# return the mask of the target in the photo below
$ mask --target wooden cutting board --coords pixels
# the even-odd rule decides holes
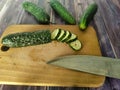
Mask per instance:
[[[71,86],[84,87],[98,87],[102,85],[104,83],[105,77],[91,74],[80,72],[70,70],[59,67],[46,64],[46,62],[56,57],[67,55],[79,54],[92,55],[96,55],[100,56],[101,54],[100,49],[95,30],[91,27],[87,27],[89,28],[87,30],[83,32],[79,30],[78,26],[70,25],[14,25],[7,28],[1,37],[0,42],[1,42],[2,37],[8,34],[19,32],[33,31],[37,30],[50,29],[51,31],[57,28],[62,28],[60,29],[68,30],[78,35],[79,40],[81,41],[83,46],[81,50],[79,51],[75,51],[70,48],[66,43],[62,43],[55,41],[53,41],[50,43],[42,45],[32,46],[25,47],[19,48],[11,48],[7,51],[1,51],[0,49],[0,84],[22,85],[42,86],[68,86],[73,87]],[[0,47],[2,46],[0,43]]]

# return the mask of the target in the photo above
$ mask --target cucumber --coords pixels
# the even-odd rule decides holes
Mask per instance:
[[[58,38],[56,39],[59,41],[61,41],[66,35],[66,31],[65,30],[61,30],[61,32]]]
[[[69,43],[75,41],[77,39],[77,35],[76,35],[72,33],[71,37],[66,41],[64,42]]]
[[[52,40],[56,40],[58,38],[61,33],[61,29],[55,29],[51,34],[51,38]]]
[[[10,34],[2,38],[2,42],[3,46],[12,47],[22,47],[36,45],[43,44],[51,42],[51,35],[50,30],[37,30],[39,31],[29,32],[23,32]]]
[[[97,11],[98,7],[96,3],[92,3],[94,4],[90,4],[87,8],[83,14],[80,19],[79,27],[81,30],[85,30],[86,29],[93,18]]]
[[[72,49],[76,51],[80,50],[82,46],[81,42],[77,39],[74,41],[69,43],[69,45]]]
[[[70,31],[64,31],[66,32],[66,36],[60,41],[63,42],[64,42],[68,40],[71,36],[72,35]]]
[[[78,39],[77,35],[75,35],[75,34],[70,32],[70,31],[60,29],[56,29],[52,32],[51,37],[54,41],[55,40],[62,42],[64,42],[68,44],[69,44],[69,45],[72,49],[76,51],[81,49],[81,45],[82,46],[80,41]]]
[[[50,5],[55,12],[67,23],[70,24],[76,24],[76,20],[74,18],[68,11],[59,1],[55,0],[50,0]]]
[[[51,39],[63,42],[69,43],[75,41],[77,39],[77,35],[74,34],[69,31],[64,30],[60,29],[56,29],[52,32],[51,37]]]
[[[50,21],[50,16],[45,12],[47,11],[42,10],[44,9],[37,6],[37,5],[31,2],[26,1],[26,2],[23,3],[23,8],[28,12],[34,16],[39,22],[39,23],[44,24],[48,24]]]

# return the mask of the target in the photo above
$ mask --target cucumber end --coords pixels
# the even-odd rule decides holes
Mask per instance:
[[[8,51],[10,48],[11,47],[3,46],[1,47],[1,51]]]
[[[22,5],[24,9],[28,8],[30,6],[28,5],[32,3],[27,1],[22,4]]]
[[[4,37],[2,40],[2,42],[1,42],[4,46],[11,47],[13,46],[13,43],[10,38],[9,40],[8,37]]]
[[[87,28],[84,24],[80,24],[79,27],[81,31],[83,31]]]

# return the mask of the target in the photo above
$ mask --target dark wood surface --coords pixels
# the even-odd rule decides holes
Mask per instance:
[[[97,14],[96,14],[94,19],[91,23],[91,25],[93,25],[96,30],[102,53],[103,56],[111,57],[116,58],[120,58],[120,0],[59,0],[71,13],[76,19],[77,21],[76,20],[77,24],[80,18],[80,17],[87,6],[93,2],[96,2],[98,5],[99,6]],[[14,24],[39,24],[34,18],[34,17],[24,11],[21,5],[25,0],[0,0],[0,36],[6,28],[7,27]],[[100,87],[96,88],[92,88],[74,87],[50,87],[42,86],[44,87],[22,86],[3,85],[0,86],[0,90],[120,90],[120,80],[106,77],[106,79],[104,85]],[[65,22],[54,13],[50,7],[48,2],[50,1],[48,0],[26,0],[33,2],[42,7],[45,8],[45,9],[49,14],[51,18],[50,20],[52,23],[59,24],[65,24]]]

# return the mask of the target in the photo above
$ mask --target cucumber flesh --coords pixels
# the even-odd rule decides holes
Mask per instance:
[[[73,33],[72,33],[69,31],[58,29],[57,29],[53,31],[51,37],[52,35],[52,39],[55,40],[62,42],[64,42],[68,44],[72,49],[76,51],[81,49],[82,46],[80,41],[78,39],[77,35],[76,35]]]
[[[61,41],[66,35],[66,34],[65,30],[61,30],[61,32],[58,38],[56,39],[59,41]]]
[[[21,32],[17,33],[9,34],[3,37],[1,42],[3,46],[12,47],[14,48],[17,47],[15,48],[19,47],[23,47],[27,46],[38,45],[47,43],[51,42],[51,35],[50,30],[36,30],[38,31],[28,32]]]
[[[68,43],[75,41],[77,39],[77,35],[76,35],[72,33],[71,37],[65,42]]]
[[[61,29],[55,29],[51,34],[51,38],[52,40],[56,40],[59,36],[61,32]]]
[[[72,49],[76,51],[80,50],[82,46],[81,42],[77,39],[78,40],[72,41],[74,42],[69,43],[69,45]]]
[[[71,36],[72,35],[70,31],[64,31],[66,32],[66,36],[60,41],[63,42],[64,42],[68,40]]]

